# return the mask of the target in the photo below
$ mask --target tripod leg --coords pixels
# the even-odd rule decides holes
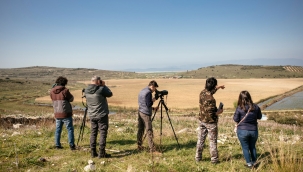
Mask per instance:
[[[161,99],[159,103],[161,102],[161,112],[160,110],[161,114],[161,118],[160,129],[160,145],[161,147],[162,139],[162,123],[163,119],[162,110],[163,104]]]
[[[154,114],[151,120],[153,121],[154,118],[156,114],[158,109],[159,109],[159,106],[161,102],[161,99],[158,104],[156,109],[155,110]]]
[[[87,108],[86,107],[84,114],[84,115],[81,126],[80,125],[80,130],[77,143],[77,146],[79,146],[79,142],[81,138],[82,141],[84,132],[85,127],[86,117],[87,112]]]
[[[180,147],[177,136],[176,135],[171,121],[170,117],[168,113],[168,109],[166,105],[163,103],[161,104],[165,107],[166,113],[168,118],[172,129],[176,140],[179,148],[180,148]]]

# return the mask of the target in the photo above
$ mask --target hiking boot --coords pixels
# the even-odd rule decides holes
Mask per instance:
[[[99,152],[98,158],[110,158],[111,156],[111,154],[107,154],[105,151],[105,149],[100,149],[100,154]]]
[[[92,148],[91,151],[91,157],[93,158],[98,157],[98,155],[96,151],[96,148]]]
[[[72,150],[76,150],[76,146],[74,145],[72,146],[70,146],[71,151]]]

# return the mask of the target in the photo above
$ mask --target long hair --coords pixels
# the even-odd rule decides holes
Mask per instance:
[[[212,77],[211,77],[207,79],[205,85],[205,89],[209,91],[211,91],[215,89],[217,85],[217,82],[216,78]]]
[[[239,106],[242,110],[246,111],[246,110],[245,106],[248,105],[250,110],[254,110],[254,106],[253,101],[249,92],[245,90],[246,91],[241,91],[239,95],[238,102],[238,108]]]

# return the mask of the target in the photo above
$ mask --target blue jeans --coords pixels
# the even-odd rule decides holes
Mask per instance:
[[[74,132],[73,121],[72,117],[67,117],[69,118],[56,119],[56,123],[55,140],[55,145],[60,147],[61,145],[60,141],[62,129],[63,124],[65,124],[66,127],[68,132],[68,141],[70,146],[74,146],[75,145],[74,142]]]
[[[257,157],[256,146],[256,142],[258,138],[258,130],[254,130],[250,131],[251,130],[242,130],[238,129],[237,131],[237,135],[239,140],[240,141],[244,156],[247,164],[249,165],[253,165],[256,161]]]

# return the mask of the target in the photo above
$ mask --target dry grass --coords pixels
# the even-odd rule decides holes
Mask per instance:
[[[264,99],[268,97],[283,93],[302,85],[303,78],[294,78],[292,79],[218,79],[218,85],[224,85],[227,87],[223,90],[219,90],[215,95],[218,105],[220,101],[225,104],[225,108],[233,108],[233,104],[237,99],[241,90],[248,90],[251,94],[254,102]],[[205,79],[156,79],[159,85],[158,90],[168,90],[169,93],[166,101],[169,108],[177,109],[198,108],[198,97],[200,92],[204,87],[205,83]],[[141,89],[148,85],[148,84],[151,79],[116,79],[114,80],[106,80],[106,84],[113,92],[114,96],[108,99],[109,104],[113,106],[130,107],[137,108],[137,96]],[[72,93],[75,97],[75,102],[81,102],[81,90],[72,91]],[[49,96],[48,96],[35,99],[38,102],[50,102]],[[87,84],[90,82],[84,82]]]

